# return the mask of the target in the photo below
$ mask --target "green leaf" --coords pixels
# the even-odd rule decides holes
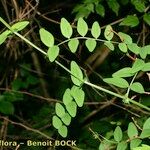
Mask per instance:
[[[142,0],[131,0],[131,2],[135,7],[136,10],[140,12],[144,12],[146,8],[145,5],[144,1]]]
[[[130,77],[134,75],[134,73],[132,73],[132,69],[130,67],[127,67],[123,68],[112,74],[114,75],[111,76],[116,77]]]
[[[98,22],[96,21],[95,21],[92,26],[91,33],[93,37],[97,39],[99,37],[101,33],[101,29]]]
[[[105,38],[109,41],[113,38],[114,35],[112,27],[109,25],[107,25],[105,29],[104,34]]]
[[[132,149],[137,147],[141,144],[142,140],[138,139],[134,139],[130,141],[130,149],[132,150]]]
[[[84,37],[87,33],[88,31],[88,27],[87,23],[82,19],[84,18],[79,18],[77,24],[77,30],[80,35]]]
[[[65,138],[66,136],[67,138],[68,131],[67,127],[64,125],[62,125],[58,130],[58,132],[61,136]]]
[[[128,35],[124,33],[120,32],[118,34],[122,41],[127,44],[132,44],[132,38]]]
[[[57,129],[58,129],[62,126],[62,122],[57,116],[53,116],[52,121],[53,126]]]
[[[54,46],[49,48],[47,53],[48,55],[48,57],[50,61],[51,62],[55,61],[55,60],[59,54],[59,47],[58,46]]]
[[[61,119],[65,125],[69,125],[71,122],[71,116],[67,113],[65,113],[65,114]]]
[[[41,28],[39,32],[40,36],[40,38],[43,43],[44,44],[48,47],[52,47],[54,44],[54,38],[52,34],[43,28]]]
[[[135,73],[143,69],[145,64],[143,60],[139,59],[136,59],[132,67],[132,72]]]
[[[68,87],[68,90],[67,88],[63,96],[63,101],[64,105],[68,105],[73,99],[73,97],[71,95],[71,91]]]
[[[131,139],[138,136],[138,132],[137,127],[133,124],[135,123],[131,122],[128,124],[128,128],[127,133],[130,139]]]
[[[115,141],[120,142],[121,141],[123,136],[121,128],[118,126],[117,126],[114,132],[114,137]]]
[[[72,39],[68,42],[68,46],[72,53],[75,53],[77,50],[79,44],[79,40],[77,39]]]
[[[92,3],[88,3],[85,8],[91,12],[89,13],[94,12],[94,4]]]
[[[147,46],[141,47],[140,51],[140,55],[144,60],[146,58],[147,54],[150,54],[150,45],[145,45]]]
[[[107,41],[103,43],[105,44],[104,45],[108,47],[109,49],[113,51],[114,49],[114,45],[111,43],[113,42]]]
[[[72,73],[71,77],[72,81],[75,85],[80,86],[83,82],[83,74],[80,68],[76,62],[75,61],[71,61],[71,75]]]
[[[114,78],[107,78],[103,79],[103,81],[109,84],[112,84],[118,87],[123,88],[127,88],[129,85],[127,81],[125,79],[117,77],[112,77]]]
[[[141,83],[138,82],[134,82],[131,86],[130,88],[132,88],[130,89],[138,93],[144,93],[145,92],[143,87]]]
[[[60,26],[61,32],[64,37],[69,38],[72,36],[73,31],[71,26],[69,22],[64,18],[62,18],[61,21]]]
[[[150,116],[145,122],[143,126],[143,129],[150,129]]]
[[[124,43],[119,43],[118,46],[121,51],[125,53],[127,52],[127,45]]]
[[[132,149],[135,150],[149,150],[150,148],[150,146],[143,144],[142,145],[142,146],[134,148]]]
[[[133,44],[127,44],[127,46],[131,52],[136,53],[134,54],[139,54],[140,49],[136,43],[131,43]]]
[[[150,71],[150,61],[149,63],[145,63],[142,69],[142,71],[143,71],[145,72]]]
[[[0,46],[3,42],[4,43],[8,36],[11,32],[12,31],[7,30],[5,31],[4,32],[0,34]]]
[[[66,105],[66,108],[69,114],[73,117],[75,117],[77,112],[77,106],[75,102],[73,101],[70,102],[70,103]]]
[[[58,117],[59,116],[61,119],[65,114],[65,110],[63,106],[59,103],[56,103],[55,110],[55,111]]]
[[[75,101],[79,107],[82,107],[84,102],[85,95],[84,91],[80,88],[76,86],[73,86],[71,90],[71,93],[73,97],[75,100]]]
[[[12,103],[10,102],[6,102],[8,101],[1,100],[0,103],[0,112],[6,115],[12,115],[14,112],[14,107]]]
[[[95,49],[96,45],[96,40],[94,39],[87,39],[85,42],[85,44],[88,50],[91,52]]]
[[[147,46],[143,46],[145,47],[140,47],[139,49],[139,53],[141,58],[144,59],[146,58],[148,53]],[[150,47],[149,46],[149,48],[150,48]]]
[[[146,13],[147,14],[144,14],[143,18],[146,23],[150,26],[150,14]]]
[[[107,141],[102,141],[99,146],[99,150],[105,150],[110,149],[108,148],[112,145]]]
[[[20,21],[22,22],[18,22],[14,24],[11,26],[12,30],[16,31],[17,32],[23,30],[29,23],[29,21]]]
[[[115,150],[126,150],[127,148],[127,143],[123,141],[124,142],[120,142],[117,146],[117,149]]]
[[[150,136],[150,129],[143,129],[141,134],[140,137],[140,138],[144,139],[145,138],[149,138]]]
[[[99,4],[97,4],[95,9],[97,14],[98,14],[102,17],[106,16],[105,15],[105,9],[103,5]]]
[[[123,21],[119,24],[121,25],[133,27],[137,26],[139,24],[139,20],[137,16],[128,15],[127,17],[123,19]]]
[[[118,2],[116,1],[118,0],[107,0],[108,5],[111,10],[112,8],[113,13],[114,11],[117,16],[119,11],[120,6]]]

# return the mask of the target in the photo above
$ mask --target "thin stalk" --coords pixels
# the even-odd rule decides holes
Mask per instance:
[[[131,86],[133,83],[138,73],[139,72],[137,72],[132,79],[132,80],[127,90],[126,96],[128,97],[131,87]]]

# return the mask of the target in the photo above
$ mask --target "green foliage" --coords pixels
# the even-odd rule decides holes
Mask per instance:
[[[60,26],[61,32],[64,37],[69,38],[72,36],[73,31],[71,26],[69,22],[64,18],[62,18],[61,21]]]
[[[85,42],[85,44],[87,48],[90,52],[94,51],[94,50],[96,46],[96,41],[93,39],[87,39]]]
[[[131,139],[138,136],[138,132],[137,128],[134,123],[130,122],[128,126],[127,135],[128,133],[129,138],[131,138]]]
[[[51,62],[55,61],[55,60],[59,54],[59,47],[55,45],[55,46],[50,47],[48,50],[47,54],[50,61]]]
[[[126,68],[123,68],[112,74],[114,75],[111,76],[116,77],[129,77],[134,75],[133,71],[132,73],[132,68],[128,67],[124,67]]]
[[[133,27],[137,26],[139,23],[138,17],[136,16],[128,15],[127,17],[123,19],[123,21],[119,24],[122,25]]]
[[[113,13],[114,12],[117,16],[119,11],[120,6],[118,2],[116,1],[118,0],[108,0],[107,2],[110,9],[112,9]]]
[[[68,42],[68,46],[71,52],[74,53],[76,52],[79,45],[79,40],[77,39],[72,39]]]
[[[120,142],[122,140],[122,136],[123,137],[121,128],[118,126],[117,126],[114,132],[114,137],[115,141]]]
[[[145,92],[143,87],[142,84],[138,82],[134,82],[131,86],[131,90],[132,90],[138,93],[144,93]]]
[[[104,33],[105,38],[109,41],[112,40],[112,39],[114,35],[114,33],[112,28],[109,24],[108,26],[106,26]]]
[[[128,49],[127,50],[127,45],[124,43],[119,43],[118,46],[120,50],[121,51],[125,53],[126,53]]]
[[[137,127],[136,126],[133,122],[131,122],[128,124],[128,128],[127,131],[123,131],[120,126],[117,126],[114,131],[114,139],[110,138],[112,139],[107,139],[105,136],[104,140],[105,139],[104,141],[100,143],[99,149],[101,150],[105,150],[108,146],[109,149],[111,144],[112,145],[118,150],[126,150],[128,146],[128,144],[130,145],[130,149],[133,150],[137,150],[142,147],[137,147],[142,143],[142,139],[149,137],[150,137],[149,132],[150,131],[145,131],[145,132],[144,134],[144,130],[148,130],[149,129],[144,129],[146,126],[146,128],[150,128],[149,126],[147,126],[149,122],[150,118],[148,118],[145,122],[143,126],[142,132],[140,136],[139,136]],[[128,137],[126,135],[127,133]],[[113,141],[115,140],[116,142]],[[128,138],[129,136],[129,140]]]
[[[96,39],[99,37],[101,33],[101,29],[98,22],[94,22],[92,26],[91,31],[92,36]]]
[[[56,103],[55,108],[55,114],[52,119],[52,123],[54,127],[63,138],[67,137],[68,133],[68,127],[71,123],[72,118],[76,117],[77,113],[78,107],[83,107],[86,93],[83,90],[83,85],[87,85],[91,87],[102,91],[132,103],[148,111],[149,111],[149,108],[139,102],[133,100],[128,97],[131,90],[140,94],[145,93],[142,83],[134,81],[139,71],[150,71],[148,59],[147,55],[150,55],[149,49],[149,45],[147,46],[139,47],[132,39],[129,35],[122,32],[117,32],[113,30],[112,26],[108,25],[106,27],[104,30],[104,36],[105,40],[99,38],[101,34],[101,30],[100,26],[98,22],[94,22],[92,25],[91,32],[92,37],[86,37],[89,29],[87,24],[84,19],[80,17],[77,23],[77,32],[79,33],[79,37],[72,38],[73,31],[72,27],[68,21],[64,18],[61,19],[60,28],[61,34],[68,39],[54,46],[54,39],[53,35],[49,32],[42,28],[39,30],[41,41],[48,47],[48,51],[46,54],[39,48],[43,53],[49,58],[50,62],[56,61],[54,62],[60,66],[64,69],[70,74],[73,85],[71,89],[69,88],[66,89],[63,95],[63,99],[62,103]],[[85,40],[85,45],[90,52],[93,52],[97,45],[98,41],[102,42],[111,50],[115,52],[115,48],[114,43],[117,45],[120,51],[128,55],[133,54],[137,57],[133,63],[132,67],[130,65],[119,70],[112,74],[112,78],[104,78],[103,81],[109,84],[111,84],[120,88],[125,88],[128,90],[120,94],[117,88],[118,93],[113,92],[102,87],[96,85],[89,82],[88,79],[84,80],[84,75],[82,71],[80,66],[76,62],[71,60],[70,65],[70,69],[67,68],[59,62],[55,60],[59,54],[61,44],[67,43],[69,48],[72,53],[76,52],[79,45],[79,39]],[[130,143],[130,148],[137,148],[142,142],[146,138],[150,138],[149,119],[147,119],[143,126],[142,131],[143,132],[139,131],[136,124],[132,122],[129,123],[127,131],[125,131],[119,126],[116,127],[115,130],[107,135],[109,139],[103,137],[103,141],[100,145],[98,149],[103,150],[112,146],[119,150],[125,150]],[[12,106],[11,108],[12,103],[1,100],[2,103],[0,109],[1,112],[7,114],[12,114],[14,111]],[[117,14],[120,6],[117,0],[109,0],[107,3],[112,10]],[[17,79],[12,85],[12,89],[18,90],[24,86],[21,79]],[[100,5],[98,1],[93,1],[92,6],[90,1],[84,1],[88,4],[87,9],[91,11],[95,11],[93,5]],[[132,22],[128,23],[129,16],[120,24],[127,25],[132,27],[136,26],[134,21],[130,18]],[[1,43],[4,42],[11,32],[6,30],[6,34],[0,36]],[[34,83],[34,81],[36,85],[36,80],[30,76],[27,80],[28,84]],[[119,42],[113,41],[114,33],[120,40]],[[16,26],[14,29],[20,31],[21,27],[23,30],[23,25],[18,25],[18,30]],[[99,140],[99,135],[95,133],[95,137]],[[8,107],[7,111],[3,110],[6,106]],[[26,38],[26,41],[29,45],[30,43]],[[137,7],[135,2],[131,2]],[[37,46],[30,44],[35,48]],[[138,8],[138,10],[142,10],[142,8]],[[127,77],[131,78],[123,79]]]
[[[41,40],[43,43],[44,44],[48,47],[52,47],[54,44],[54,38],[52,34],[43,28],[42,27],[39,31]]]
[[[144,14],[143,18],[146,23],[150,26],[150,14],[146,13],[147,14]]]
[[[130,85],[128,83],[125,79],[118,77],[115,77],[111,78],[106,78],[102,80],[107,83],[112,84],[121,88],[126,88]]]
[[[76,62],[74,61],[72,61],[70,65],[71,75],[72,82],[76,85],[79,86],[83,83],[83,74],[80,68]]]
[[[88,27],[87,23],[82,19],[84,18],[79,18],[79,19],[77,23],[77,30],[80,35],[84,37],[87,33],[88,31]]]
[[[29,23],[29,21],[21,21],[16,23],[11,26],[12,30],[14,30],[16,32],[23,30]]]

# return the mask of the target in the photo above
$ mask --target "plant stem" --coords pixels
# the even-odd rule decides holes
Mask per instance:
[[[126,96],[128,97],[131,87],[131,86],[133,83],[138,73],[138,71],[134,76],[127,90]]]
[[[16,35],[26,42],[27,43],[43,54],[46,56],[47,56],[47,53],[40,48],[38,47],[27,39],[17,32],[16,32],[10,28],[12,27],[8,26],[10,25],[8,24],[0,17],[0,21],[11,31]],[[126,96],[120,95],[114,92],[108,90],[96,85],[91,83],[87,81],[82,81],[83,83],[92,87],[101,91],[105,92],[109,94],[117,97],[123,99],[127,98]],[[128,97],[129,102],[133,103],[133,104],[138,106],[149,111],[150,111],[150,108],[133,100],[129,98]],[[70,74],[72,75],[71,71],[56,60],[55,59],[55,63],[65,70]],[[64,41],[59,44],[58,45],[58,46],[62,44],[63,44],[69,40],[71,40],[69,39],[65,41]],[[87,39],[84,37],[78,37],[78,39]],[[78,77],[75,78],[79,79],[81,81]],[[133,80],[134,82],[134,77]],[[101,41],[103,41],[102,39]]]

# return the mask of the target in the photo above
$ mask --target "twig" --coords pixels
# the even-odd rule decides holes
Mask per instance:
[[[31,128],[21,123],[15,122],[5,117],[1,116],[0,117],[1,118],[5,120],[6,120],[12,124],[23,127],[24,128],[29,131],[31,131],[40,135],[48,139],[54,140],[54,139],[47,135],[36,129]]]

